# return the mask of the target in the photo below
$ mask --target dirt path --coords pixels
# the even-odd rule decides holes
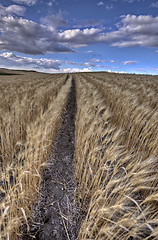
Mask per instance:
[[[80,216],[78,208],[73,204],[74,200],[74,194],[76,187],[74,181],[74,162],[75,136],[75,126],[76,104],[76,96],[75,83],[76,82],[72,81],[72,86],[68,98],[67,104],[64,112],[62,117],[62,121],[59,129],[57,135],[55,143],[47,166],[43,174],[43,179],[41,183],[40,193],[41,195],[38,200],[38,202],[34,208],[35,210],[35,214],[33,217],[33,221],[30,226],[30,233],[23,236],[23,240],[35,239],[38,240],[73,240],[77,238],[78,228],[79,228]]]

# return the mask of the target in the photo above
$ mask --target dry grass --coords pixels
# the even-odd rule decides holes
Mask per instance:
[[[158,196],[157,192],[158,186],[158,149],[157,145],[158,139],[158,114],[157,110],[158,104],[158,77],[96,73],[79,74],[73,74],[76,83],[77,97],[76,135],[75,150],[75,160],[76,168],[75,177],[78,187],[78,201],[86,217],[82,223],[78,238],[80,240],[99,240],[103,239],[116,240],[158,239]],[[0,81],[0,195],[0,239],[17,239],[19,227],[25,223],[29,229],[28,220],[35,197],[38,192],[42,170],[45,166],[67,97],[71,83],[70,78],[64,86],[66,76],[60,74],[56,75],[34,74],[27,74],[16,76],[1,76]]]
[[[158,150],[157,145],[158,135],[156,94],[157,90],[157,79],[148,78],[144,80],[135,78],[126,79],[126,75],[118,75],[102,74],[102,78],[96,74],[76,74],[77,94],[76,142],[76,180],[78,184],[79,198],[80,205],[85,212],[86,217],[82,224],[78,239],[110,239],[126,239],[158,239],[158,210],[157,206],[158,196],[157,192],[158,184],[158,175],[157,171],[158,163]],[[114,79],[116,76],[120,79]]]
[[[11,239],[15,240],[18,236],[18,231],[19,227],[28,221],[33,202],[38,191],[41,178],[41,173],[46,163],[60,120],[67,98],[71,83],[71,79],[70,78],[64,86],[66,75],[57,75],[33,74],[27,75],[11,76],[4,76],[0,78],[0,147],[0,230],[0,239]]]
[[[135,78],[130,75],[116,75],[111,75],[106,76],[101,80],[89,75],[90,80],[98,89],[102,94],[105,104],[110,110],[113,115],[112,124],[118,128],[120,128],[124,131],[122,138],[122,144],[127,146],[128,151],[141,152],[143,153],[144,157],[157,153],[157,146],[158,136],[157,132],[158,118],[158,112],[156,111],[158,108],[158,78],[150,76],[142,78],[138,76]]]

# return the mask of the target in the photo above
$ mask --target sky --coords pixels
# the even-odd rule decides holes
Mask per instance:
[[[149,74],[158,75],[158,1],[154,0],[59,0],[0,0],[0,68],[19,69],[32,70],[51,73],[84,72],[101,71],[124,73]]]

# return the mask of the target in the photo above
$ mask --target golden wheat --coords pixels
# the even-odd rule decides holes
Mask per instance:
[[[126,76],[112,74],[102,74],[102,80],[99,74],[93,74],[75,74],[77,89],[77,103],[76,132],[76,180],[78,184],[79,198],[80,205],[85,212],[86,217],[81,226],[78,239],[114,239],[158,239],[158,225],[157,192],[158,176],[157,169],[158,165],[157,152],[157,120],[156,103],[154,97],[152,102],[152,93],[156,91],[156,80],[148,79],[143,84],[143,79],[137,83],[138,79],[132,79],[136,76],[127,76],[130,79],[126,80]],[[145,91],[149,93],[149,99],[143,96]],[[140,83],[144,86],[136,90]],[[119,80],[113,78],[118,76]],[[143,93],[141,92],[143,88],[145,89]]]
[[[71,79],[68,80],[64,86],[66,75],[56,75],[34,74],[32,75],[14,76],[4,77],[0,80],[1,96],[1,108],[0,131],[0,159],[1,163],[0,172],[0,181],[1,185],[0,190],[1,195],[0,210],[0,239],[16,239],[18,235],[18,230],[21,225],[26,223],[29,231],[28,218],[30,215],[32,205],[39,188],[42,170],[46,163],[60,120],[62,112],[66,102],[71,83]]]
[[[157,111],[158,103],[158,78],[151,76],[119,74],[91,73],[71,74],[76,83],[77,113],[76,117],[75,142],[75,177],[78,188],[78,202],[85,216],[78,236],[79,240],[94,239],[98,240],[103,239],[113,240],[120,239],[124,240],[139,239],[158,239],[158,210],[157,206],[158,196],[157,192],[158,184],[158,150],[157,146],[158,136],[158,115]],[[30,217],[31,209],[40,184],[42,170],[45,165],[56,133],[71,84],[71,78],[65,83],[67,75],[26,74],[15,76],[3,76],[0,80],[0,182],[0,220],[1,230],[0,235],[1,239],[16,239],[19,227],[25,223],[29,231],[28,217]]]

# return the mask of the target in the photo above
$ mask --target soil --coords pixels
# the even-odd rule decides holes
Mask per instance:
[[[40,240],[73,240],[77,238],[81,220],[81,215],[78,207],[75,201],[74,193],[77,192],[76,186],[74,180],[74,160],[75,138],[75,126],[76,104],[76,98],[75,83],[73,79],[71,89],[68,98],[66,106],[63,114],[61,124],[58,131],[55,143],[52,150],[47,166],[44,171],[40,189],[40,194],[38,198],[37,202],[34,207],[34,213],[32,219],[33,219],[30,223],[30,232],[28,233],[24,232],[22,240],[29,240],[33,239]]]

